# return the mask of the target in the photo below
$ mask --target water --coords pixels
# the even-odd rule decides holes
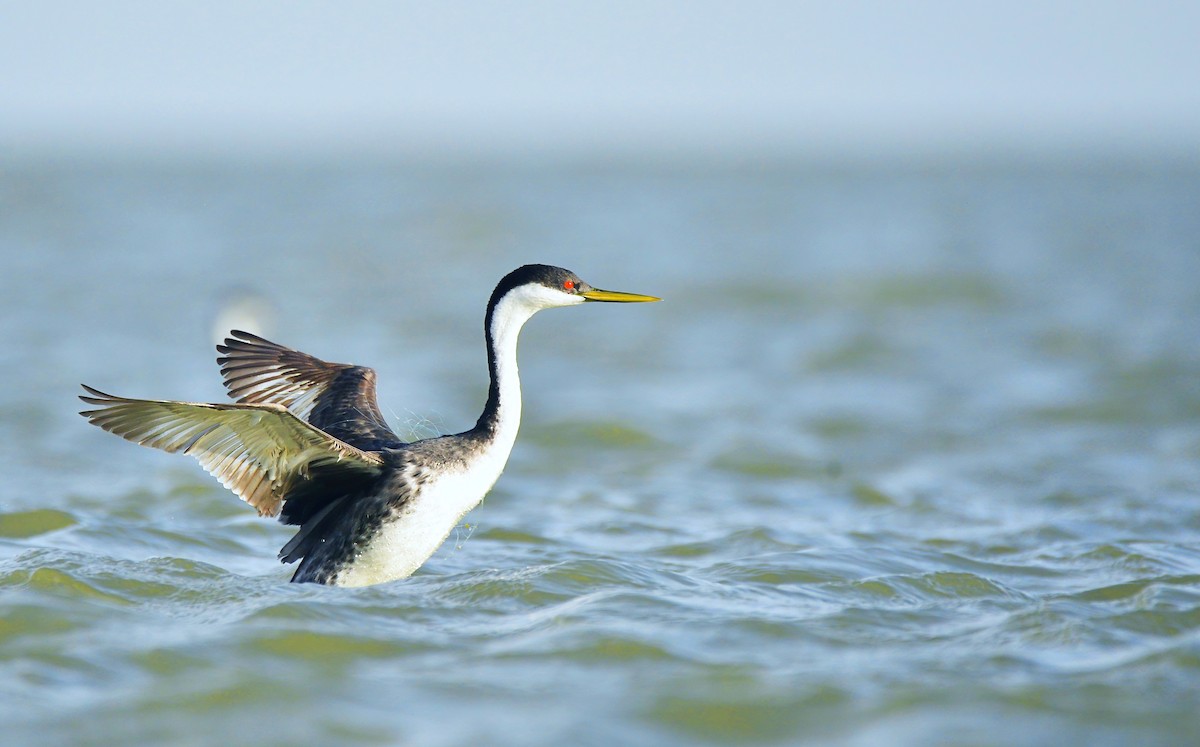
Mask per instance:
[[[797,167],[707,169],[465,166],[7,163],[0,172],[0,340],[0,724],[4,744],[487,744],[1180,745],[1200,741],[1200,171],[1186,165]],[[499,275],[528,260],[564,264],[597,286],[664,296],[660,305],[549,310],[524,330],[521,355],[527,414],[514,456],[497,489],[414,578],[358,591],[291,585],[274,555],[290,533],[248,511],[189,460],[135,447],[87,426],[76,414],[79,381],[125,395],[206,400],[221,397],[210,327],[233,295],[254,297],[273,337],[327,358],[374,365],[383,408],[397,428],[421,435],[469,427],[484,399],[481,305]]]

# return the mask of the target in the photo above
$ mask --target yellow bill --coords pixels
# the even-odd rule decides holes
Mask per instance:
[[[652,296],[591,288],[578,294],[588,301],[607,302],[653,302],[663,300],[660,298]]]

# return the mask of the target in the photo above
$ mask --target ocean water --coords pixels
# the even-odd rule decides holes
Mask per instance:
[[[1163,163],[649,166],[24,162],[0,167],[0,742],[6,745],[565,745],[1179,745],[1200,743],[1200,168]],[[290,532],[250,512],[189,459],[139,448],[88,426],[77,414],[80,381],[126,396],[204,400],[223,396],[211,346],[220,327],[244,324],[320,357],[375,366],[382,408],[399,431],[419,436],[468,428],[485,399],[482,304],[503,272],[530,261],[565,265],[596,286],[664,296],[663,304],[552,309],[529,322],[521,342],[526,421],[499,485],[414,578],[362,590],[293,585],[274,555]]]

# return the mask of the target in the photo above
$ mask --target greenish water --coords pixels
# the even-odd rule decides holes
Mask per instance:
[[[0,170],[0,459],[0,742],[16,744],[1176,745],[1197,743],[1200,722],[1200,171],[1154,164],[1123,168],[795,168],[706,170],[109,165],[8,164]],[[326,358],[375,366],[383,409],[398,428],[422,435],[470,426],[483,402],[482,303],[502,273],[530,260],[565,265],[597,286],[664,296],[664,304],[551,310],[529,323],[520,350],[527,416],[515,453],[496,490],[413,579],[355,591],[291,585],[274,555],[290,533],[255,516],[187,459],[138,448],[87,426],[76,414],[79,381],[124,395],[204,400],[222,396],[211,347],[214,321],[237,294],[254,296],[274,338]]]

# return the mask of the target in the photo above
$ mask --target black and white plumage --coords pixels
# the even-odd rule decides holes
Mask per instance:
[[[130,399],[106,394],[89,386],[81,399],[96,408],[80,413],[95,425],[139,444],[192,455],[222,484],[266,516],[275,516],[300,530],[279,552],[282,562],[301,562],[291,580],[358,587],[408,577],[439,547],[465,513],[478,504],[499,478],[514,444],[520,422],[521,396],[516,357],[519,330],[538,310],[592,301],[643,302],[658,298],[595,289],[567,270],[545,265],[525,265],[502,278],[488,302],[485,325],[490,384],[486,407],[473,428],[461,433],[404,443],[387,425],[376,403],[374,371],[366,367],[330,363],[238,330],[217,349],[225,384],[235,403],[216,404]]]

